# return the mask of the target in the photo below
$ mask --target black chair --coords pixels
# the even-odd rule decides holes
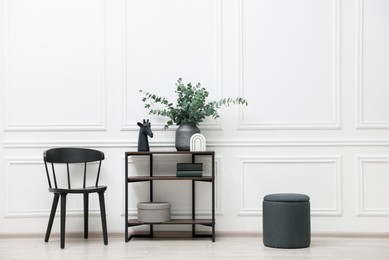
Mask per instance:
[[[50,235],[59,199],[61,197],[60,230],[60,243],[62,250],[65,245],[65,230],[66,208],[66,198],[68,194],[83,194],[84,206],[84,238],[88,239],[88,219],[89,197],[89,193],[98,193],[99,199],[103,234],[104,244],[107,245],[108,241],[104,195],[107,187],[98,185],[102,160],[104,160],[104,153],[96,150],[81,148],[55,148],[44,151],[44,160],[49,187],[49,192],[53,192],[54,196],[45,238],[45,242],[48,242]],[[93,186],[87,186],[87,175],[90,175],[92,171],[87,171],[87,165],[89,166],[88,169],[97,167],[96,178]],[[73,182],[78,178],[81,183],[80,188],[73,188],[72,185],[71,177],[72,176]],[[60,170],[62,174],[64,185],[59,185],[61,182]],[[76,173],[82,172],[83,176],[75,176]],[[94,163],[96,165],[91,165],[92,162],[98,162],[98,166]],[[72,174],[70,173],[70,169],[72,170]],[[57,164],[63,164],[61,166]]]

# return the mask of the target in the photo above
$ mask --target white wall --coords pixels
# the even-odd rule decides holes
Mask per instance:
[[[0,93],[2,98],[0,115],[2,124],[0,154],[0,233],[41,233],[45,231],[51,203],[42,161],[43,150],[59,146],[76,146],[96,148],[106,152],[102,182],[108,185],[107,197],[108,227],[110,232],[124,233],[124,151],[136,151],[138,130],[136,122],[150,117],[155,137],[150,140],[151,150],[173,150],[174,129],[160,132],[164,122],[162,118],[148,116],[137,90],[144,89],[173,99],[176,80],[181,76],[185,82],[201,82],[211,93],[211,98],[245,96],[250,104],[245,108],[232,107],[223,109],[220,121],[208,120],[199,126],[207,139],[208,149],[217,151],[216,230],[228,232],[261,232],[261,201],[265,194],[276,192],[301,192],[311,196],[312,232],[341,233],[348,232],[389,233],[389,101],[389,1],[383,0],[185,0],[113,0],[78,0],[62,1],[40,0],[1,0],[1,24]],[[183,217],[189,213],[189,183],[158,183],[155,193],[156,199],[172,201],[174,217]],[[82,225],[81,202],[80,198],[69,198],[68,231],[78,231]],[[147,200],[146,184],[136,184],[130,190],[130,214],[135,215],[136,200]],[[199,208],[201,217],[209,212],[209,184],[199,185]],[[156,158],[158,175],[174,171],[175,157]],[[101,231],[96,198],[92,203],[91,231]],[[145,160],[130,161],[130,174],[146,169]],[[58,219],[52,231],[58,233]]]

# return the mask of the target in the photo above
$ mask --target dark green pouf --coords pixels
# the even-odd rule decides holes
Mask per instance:
[[[309,247],[311,239],[310,216],[310,207],[309,196],[302,194],[285,193],[281,194],[271,194],[264,197],[263,204],[263,242],[265,246],[277,248],[300,248]]]

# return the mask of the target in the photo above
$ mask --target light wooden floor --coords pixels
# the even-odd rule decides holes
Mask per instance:
[[[102,259],[178,259],[182,260],[199,259],[272,259],[280,260],[331,259],[365,259],[371,260],[376,259],[389,260],[389,237],[385,238],[325,237],[312,237],[312,243],[309,248],[301,249],[274,249],[263,246],[262,237],[236,236],[222,235],[217,237],[216,243],[212,243],[209,239],[176,239],[172,238],[166,239],[144,239],[136,238],[127,243],[120,237],[110,237],[108,246],[104,246],[101,238],[90,238],[86,240],[72,236],[66,239],[66,249],[60,250],[58,237],[52,237],[48,244],[43,241],[43,237],[21,238],[0,238],[0,260],[33,260],[37,259],[42,260],[70,259],[68,260],[91,259],[95,260]]]

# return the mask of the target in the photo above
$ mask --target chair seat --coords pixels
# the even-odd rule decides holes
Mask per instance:
[[[58,193],[74,193],[78,194],[91,193],[98,192],[96,193],[103,192],[107,189],[107,186],[87,186],[89,187],[81,188],[74,188],[70,189],[58,188],[49,188],[49,192]]]

